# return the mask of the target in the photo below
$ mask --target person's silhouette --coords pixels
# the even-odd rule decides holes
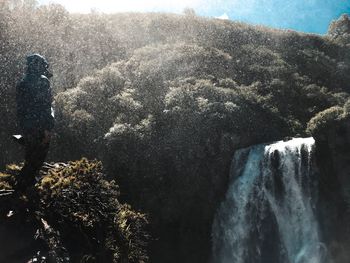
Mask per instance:
[[[27,57],[27,71],[24,77],[19,83],[16,88],[17,116],[18,124],[23,137],[23,142],[25,149],[25,162],[18,179],[18,189],[24,189],[35,184],[35,177],[42,165],[48,153],[51,132],[54,126],[54,118],[53,111],[51,106],[52,102],[50,83],[49,79],[52,75],[48,70],[49,65],[45,58],[38,54],[34,54]]]

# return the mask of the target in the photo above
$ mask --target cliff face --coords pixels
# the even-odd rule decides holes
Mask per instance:
[[[316,142],[316,163],[319,170],[320,178],[320,202],[321,206],[319,218],[321,219],[321,227],[324,232],[329,250],[335,263],[343,263],[348,262],[350,247],[350,220],[348,212],[349,202],[350,176],[350,119],[343,113],[328,121],[328,125],[325,125],[314,134]]]
[[[24,192],[10,192],[15,183],[20,167],[14,165],[8,166],[6,171],[0,174],[0,187],[2,191],[0,198],[0,243],[1,249],[0,262],[144,262],[148,260],[146,250],[148,235],[145,229],[147,222],[145,215],[134,211],[127,205],[118,202],[119,190],[117,185],[104,179],[101,162],[82,160],[65,164],[47,164],[40,173],[40,178],[34,188],[29,188]]]

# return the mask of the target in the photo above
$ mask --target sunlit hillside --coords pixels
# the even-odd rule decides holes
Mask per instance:
[[[121,199],[150,215],[153,236],[157,237],[151,250],[160,260],[151,262],[204,262],[210,252],[210,234],[214,211],[225,193],[232,154],[236,149],[258,143],[277,140],[292,136],[308,136],[307,123],[318,113],[333,106],[342,106],[348,101],[350,89],[350,24],[347,15],[333,23],[328,34],[323,36],[250,25],[227,20],[203,18],[191,13],[180,15],[156,13],[125,13],[108,15],[99,13],[81,15],[68,13],[61,5],[51,5],[38,8],[30,5],[9,6],[3,1],[0,5],[0,92],[0,106],[1,122],[0,144],[2,153],[0,163],[4,164],[20,160],[17,148],[8,139],[9,135],[16,132],[15,119],[14,88],[23,73],[25,55],[36,51],[46,56],[54,73],[52,85],[55,96],[56,125],[54,142],[51,147],[50,160],[77,160],[83,156],[102,159],[110,179],[116,179],[121,188]],[[191,251],[186,250],[191,243]]]

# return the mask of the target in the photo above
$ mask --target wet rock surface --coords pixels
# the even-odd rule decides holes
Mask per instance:
[[[319,196],[321,207],[319,211],[319,215],[321,227],[324,231],[325,238],[329,241],[327,245],[330,254],[336,263],[343,263],[348,262],[350,245],[350,219],[348,211],[349,204],[350,174],[350,119],[346,112],[341,111],[338,115],[324,122],[325,125],[318,125],[321,127],[314,130],[314,137],[316,141],[316,149],[315,154],[316,164],[319,170],[320,182],[320,196]]]

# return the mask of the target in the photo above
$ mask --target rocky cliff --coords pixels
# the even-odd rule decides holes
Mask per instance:
[[[335,107],[325,110],[314,117],[309,123],[308,128],[315,138],[316,144],[316,150],[315,155],[320,177],[320,202],[321,206],[319,218],[321,219],[321,227],[324,231],[325,237],[329,250],[335,263],[343,263],[348,262],[350,245],[350,220],[348,210],[349,205],[350,181],[350,126],[349,103],[346,103],[344,107]]]

